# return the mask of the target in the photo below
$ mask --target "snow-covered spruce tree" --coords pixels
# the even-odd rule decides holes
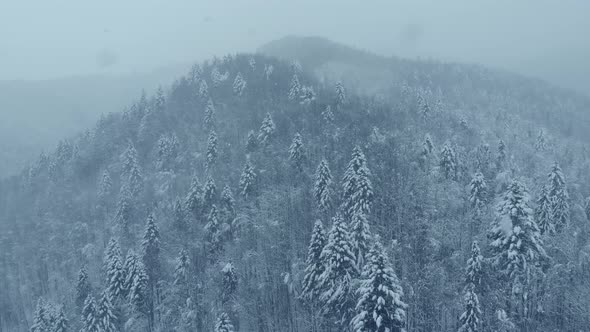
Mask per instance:
[[[189,190],[189,191],[185,199],[185,209],[189,212],[196,216],[200,211],[203,205],[203,189],[198,178],[195,174],[191,180],[191,184]]]
[[[344,325],[348,323],[354,308],[353,281],[359,274],[356,264],[356,259],[353,252],[353,246],[347,224],[341,216],[335,216],[333,220],[327,243],[321,255],[321,259],[325,265],[325,270],[320,276],[318,281],[323,293],[319,297],[325,314],[334,318],[338,324]]]
[[[107,281],[106,285],[110,295],[114,301],[119,298],[122,298],[125,292],[125,277],[121,259],[121,253],[118,241],[112,237],[108,244],[104,259],[104,264]]]
[[[89,280],[88,279],[88,275],[85,265],[79,271],[76,285],[76,289],[75,302],[80,313],[83,308],[85,300],[92,292],[92,288]]]
[[[127,185],[123,184],[120,191],[119,196],[119,200],[117,205],[117,209],[113,221],[113,225],[117,228],[124,238],[129,238],[129,228],[131,221],[131,205],[132,201],[131,194]]]
[[[314,185],[313,192],[317,207],[319,212],[326,213],[330,209],[332,201],[331,200],[332,191],[331,187],[332,183],[332,177],[330,169],[326,159],[322,159],[322,160],[318,166],[315,175],[315,181]]]
[[[36,306],[33,317],[33,323],[30,329],[31,332],[46,332],[50,331],[51,326],[48,321],[48,317],[49,313],[47,311],[47,307],[43,300],[39,299]]]
[[[353,149],[352,158],[345,171],[342,182],[343,190],[342,208],[347,217],[349,218],[356,214],[362,214],[369,215],[374,195],[373,193],[372,184],[370,179],[371,173],[367,166],[367,161],[360,147],[357,146]]]
[[[239,71],[234,79],[233,86],[233,90],[234,94],[238,96],[242,96],[245,90],[247,84],[242,75]]]
[[[299,100],[300,98],[300,104],[304,105],[308,105],[316,99],[316,94],[314,88],[311,86],[303,86],[300,91],[301,94]]]
[[[545,252],[538,227],[533,218],[533,213],[529,205],[529,195],[527,189],[521,182],[514,180],[509,186],[498,206],[498,217],[495,221],[490,236],[491,241],[490,245],[493,262],[500,272],[509,278],[514,290],[518,289],[517,285],[522,285],[522,276],[530,269],[547,257]]]
[[[489,145],[487,144],[482,144],[477,147],[475,158],[475,163],[474,168],[480,172],[482,172],[485,176],[489,176],[491,174],[490,171],[492,168],[493,157]]]
[[[207,148],[207,169],[212,169],[217,159],[218,154],[217,145],[218,140],[216,132],[212,130],[209,135],[208,139]]]
[[[254,190],[254,187],[256,179],[256,174],[253,165],[248,160],[240,177],[240,184],[239,182],[241,196],[246,198],[252,194]]]
[[[204,119],[203,121],[205,129],[209,130],[215,127],[216,119],[216,110],[214,106],[214,104],[211,98],[209,98],[205,107],[204,114]]]
[[[480,327],[481,323],[480,317],[482,314],[477,294],[475,292],[473,284],[469,284],[466,288],[464,297],[465,307],[464,311],[459,318],[459,322],[460,326],[457,332],[476,332],[481,331]]]
[[[457,176],[457,161],[455,152],[448,142],[443,145],[440,155],[439,166],[442,173],[446,179],[450,179],[455,180]]]
[[[98,184],[97,199],[100,205],[104,207],[110,199],[112,192],[112,181],[109,170],[105,169],[103,172]]]
[[[301,92],[301,85],[299,81],[299,79],[296,73],[295,73],[292,78],[290,84],[289,92],[288,95],[288,99],[292,101],[297,101],[300,96]]]
[[[377,240],[370,251],[368,257],[367,264],[364,266],[359,287],[357,291],[359,298],[355,310],[356,314],[352,319],[351,324],[355,331],[398,332],[404,331],[407,304],[403,302],[402,298],[404,294],[401,285],[388,260],[384,253],[385,251]]]
[[[270,113],[267,113],[263,121],[259,130],[258,137],[258,141],[262,146],[266,146],[269,144],[273,137],[276,129],[275,124]]]
[[[433,153],[434,149],[434,146],[431,138],[429,134],[426,134],[424,140],[422,144],[422,149],[420,152],[420,160],[419,160],[423,170],[427,172],[431,171],[430,170],[431,157]]]
[[[537,200],[537,204],[536,208],[535,213],[536,222],[540,230],[540,233],[543,234],[553,235],[555,232],[555,227],[553,217],[553,210],[552,203],[547,186],[542,186],[541,191]]]
[[[353,247],[353,252],[355,255],[357,266],[360,270],[364,265],[366,256],[371,246],[371,236],[369,224],[367,216],[361,213],[356,213],[351,218],[351,236]]]
[[[98,314],[98,308],[95,301],[94,297],[90,294],[85,301],[84,306],[82,312],[81,323],[82,321],[82,328],[81,332],[102,332],[101,329],[100,322]]]
[[[137,163],[132,169],[127,182],[127,186],[131,195],[133,198],[137,198],[138,196],[141,192],[143,188],[144,180],[143,182],[143,177],[141,169]]]
[[[558,163],[554,163],[548,176],[549,183],[549,187],[548,187],[552,210],[552,217],[556,233],[557,232],[561,232],[569,222],[570,215],[569,196],[562,171]]]
[[[226,303],[231,300],[235,293],[237,289],[238,283],[238,277],[235,271],[234,265],[230,262],[225,265],[224,266],[221,271],[222,276],[221,291],[221,298],[222,304]]]
[[[466,283],[467,285],[472,284],[478,288],[481,286],[481,282],[483,273],[482,268],[483,260],[483,256],[481,255],[479,245],[477,241],[472,241],[471,255],[467,262],[467,266],[465,271]]]
[[[201,79],[199,85],[199,87],[198,94],[202,101],[203,100],[207,100],[210,98],[208,85],[205,79]]]
[[[475,211],[478,216],[481,215],[483,209],[486,201],[487,191],[487,184],[485,180],[484,175],[480,172],[474,173],[474,175],[469,185],[470,188],[469,199],[471,206]]]
[[[323,226],[321,220],[317,219],[314,225],[308,249],[305,272],[301,294],[301,298],[316,304],[322,291],[320,281],[320,277],[325,270],[325,267],[321,257],[322,252],[327,242],[326,234]]]
[[[174,169],[174,163],[176,159],[178,154],[179,144],[178,139],[175,134],[171,134],[167,135],[162,135],[157,143],[157,155],[156,168],[163,171],[168,171]]]
[[[496,167],[497,171],[499,171],[503,169],[507,156],[506,152],[506,148],[505,144],[503,140],[500,140],[498,144],[496,160]]]
[[[235,214],[235,200],[233,196],[233,194],[230,187],[226,184],[223,189],[221,195],[221,208],[227,213],[231,215]]]
[[[53,325],[53,329],[49,331],[54,332],[68,332],[69,330],[69,322],[67,318],[65,312],[63,304],[58,310],[56,314],[55,321]]]
[[[425,120],[429,119],[431,115],[431,107],[430,107],[427,99],[423,92],[422,93],[418,95],[418,111],[420,116]]]
[[[207,223],[205,227],[206,236],[205,234],[206,246],[209,256],[209,260],[214,260],[214,256],[220,251],[221,247],[221,236],[220,223],[219,223],[217,207],[213,204],[209,213],[207,217]]]
[[[129,139],[127,148],[124,152],[122,156],[122,178],[129,178],[130,175],[133,168],[137,167],[138,163],[138,154],[133,142]]]
[[[221,313],[218,318],[215,325],[215,332],[234,332],[234,327],[231,322],[229,315],[226,313]]]
[[[189,226],[186,219],[186,216],[185,212],[181,199],[177,198],[175,201],[173,209],[173,226],[178,232],[182,233],[188,230]]]
[[[335,86],[336,100],[336,105],[338,108],[344,105],[345,105],[347,99],[346,97],[346,93],[343,85],[341,81],[337,82]]]
[[[142,241],[142,260],[149,278],[154,286],[159,278],[161,270],[160,269],[160,237],[158,227],[157,227],[153,213],[150,213],[147,219],[145,231]]]
[[[535,144],[534,148],[535,146],[536,151],[545,151],[547,148],[547,144],[545,135],[543,129],[540,129]]]
[[[182,249],[178,257],[177,256],[174,272],[174,284],[178,287],[187,287],[189,280],[190,259],[189,261],[188,251],[186,249]]]
[[[325,123],[327,124],[331,124],[333,123],[335,118],[334,114],[330,105],[327,105],[322,111],[322,117]]]
[[[217,199],[217,187],[216,187],[214,179],[209,175],[207,178],[204,188],[203,195],[203,206],[205,209],[207,212],[216,201]]]
[[[274,71],[274,66],[271,64],[265,64],[264,72],[266,80],[270,80],[271,76]]]
[[[254,72],[256,69],[256,61],[254,57],[251,57],[248,62],[251,70]]]
[[[116,322],[117,318],[116,314],[114,312],[114,308],[113,304],[112,299],[108,290],[106,290],[102,293],[100,301],[98,305],[97,316],[99,323],[100,328],[100,332],[116,332],[117,330]]]
[[[136,269],[136,273],[134,275],[133,282],[129,294],[129,300],[132,306],[133,312],[145,314],[147,309],[149,293],[148,286],[149,288],[149,278],[146,271],[145,267],[141,261],[137,261]]]
[[[295,168],[302,171],[305,158],[306,156],[301,134],[300,133],[296,133],[288,150],[289,154],[289,159]]]
[[[246,152],[250,153],[255,151],[258,145],[258,140],[256,135],[254,131],[252,130],[251,129],[248,133],[246,145]]]

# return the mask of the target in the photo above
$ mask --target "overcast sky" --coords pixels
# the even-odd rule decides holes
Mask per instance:
[[[173,64],[182,64],[229,52],[252,51],[265,42],[287,35],[318,35],[382,54],[391,54],[409,57],[429,57],[447,60],[480,63],[543,78],[559,85],[576,88],[590,94],[590,1],[586,0],[451,0],[445,1],[343,0],[112,0],[0,0],[0,79],[42,79],[94,73],[115,73],[147,70]]]

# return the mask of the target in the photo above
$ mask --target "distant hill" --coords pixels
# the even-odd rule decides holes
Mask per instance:
[[[149,93],[154,91],[158,86],[170,84],[174,79],[187,70],[188,66],[179,65],[160,68],[151,72],[104,76],[85,76],[35,81],[0,81],[0,178],[14,173],[39,154],[42,150],[49,151],[57,145],[59,139],[65,138],[92,126],[102,114],[120,111],[140,96],[142,89]]]

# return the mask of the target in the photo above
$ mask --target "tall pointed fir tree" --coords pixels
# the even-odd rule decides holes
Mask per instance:
[[[550,173],[548,174],[549,186],[549,196],[551,201],[553,222],[556,232],[561,232],[567,225],[569,223],[570,215],[569,196],[565,182],[564,176],[560,167],[556,161],[552,167]]]
[[[185,209],[189,212],[195,217],[197,216],[201,209],[203,205],[203,189],[198,178],[195,174],[191,180],[191,184],[189,190],[189,191],[185,199]]]
[[[543,129],[540,129],[535,143],[535,147],[536,151],[545,151],[547,148],[547,144],[545,135]]]
[[[217,332],[235,332],[234,327],[231,322],[229,315],[227,313],[223,312],[218,317],[216,322],[214,331]]]
[[[335,86],[336,100],[336,104],[337,108],[339,108],[343,106],[346,102],[346,93],[343,85],[341,81],[337,82]]]
[[[446,179],[450,179],[455,180],[457,176],[457,161],[455,152],[448,142],[444,144],[444,145],[441,151],[440,156],[439,164],[440,170]]]
[[[252,130],[251,129],[248,133],[246,145],[246,152],[250,153],[255,151],[258,145],[258,140],[256,135],[254,131]]]
[[[430,169],[430,159],[433,153],[434,149],[434,145],[431,138],[429,134],[426,134],[422,146],[422,150],[420,153],[420,162],[422,163],[422,167],[425,171],[429,171]]]
[[[527,189],[521,182],[514,180],[509,186],[498,206],[498,217],[495,221],[490,236],[491,241],[490,246],[493,264],[511,281],[513,293],[519,293],[525,281],[523,277],[527,274],[530,269],[545,259],[546,255],[537,224],[533,221],[532,211],[529,205],[529,195]]]
[[[76,306],[80,313],[84,306],[85,299],[92,293],[92,288],[90,283],[88,279],[88,275],[85,265],[79,271],[76,286],[76,291],[75,300]]]
[[[540,194],[537,200],[537,204],[535,212],[536,222],[540,230],[540,233],[544,235],[544,234],[553,235],[555,232],[555,226],[553,222],[553,210],[552,203],[547,186],[542,186]]]
[[[98,314],[98,308],[95,301],[94,297],[90,294],[85,301],[81,319],[82,324],[82,328],[81,332],[102,332],[101,329],[100,322]]]
[[[203,206],[205,209],[207,212],[216,201],[217,197],[217,187],[216,187],[214,179],[209,175],[207,178],[204,188],[203,197]]]
[[[149,290],[149,278],[145,268],[144,264],[138,261],[137,266],[132,285],[130,289],[129,295],[129,299],[132,306],[132,310],[136,313],[143,314],[148,314]]]
[[[480,216],[484,207],[486,201],[487,191],[487,184],[485,180],[484,175],[480,172],[476,172],[469,184],[470,191],[469,196],[469,201],[477,216]]]
[[[357,291],[359,298],[355,308],[356,316],[353,317],[351,324],[355,331],[363,332],[367,331],[384,332],[388,331],[395,332],[399,332],[404,331],[407,304],[403,302],[402,298],[404,294],[400,283],[387,258],[384,253],[384,248],[376,241],[368,255],[368,260],[363,270],[359,287]]]
[[[270,113],[267,113],[263,121],[259,130],[258,137],[258,142],[263,146],[268,146],[274,136],[276,128],[275,124]]]
[[[234,94],[238,96],[242,96],[244,92],[247,85],[247,84],[242,75],[239,71],[234,79],[233,86],[233,90]]]
[[[467,262],[467,266],[465,271],[466,279],[466,284],[473,284],[478,289],[481,285],[483,273],[483,257],[481,254],[479,245],[477,241],[473,241],[471,249],[471,255]]]
[[[464,295],[465,309],[459,318],[459,322],[460,326],[457,332],[476,332],[481,331],[481,321],[480,317],[482,314],[477,294],[475,292],[475,288],[473,284],[468,284]]]
[[[242,196],[246,198],[252,195],[254,191],[254,187],[256,179],[256,174],[253,166],[250,161],[247,161],[240,178],[239,187],[240,185],[240,192]]]
[[[234,265],[230,262],[225,265],[224,266],[221,271],[222,276],[221,291],[221,300],[222,304],[229,302],[233,297],[237,289],[238,283],[238,277],[236,273]]]
[[[117,322],[117,317],[114,311],[114,308],[111,296],[109,291],[106,290],[102,293],[100,301],[98,305],[97,318],[99,322],[100,332],[117,332],[116,320]]]
[[[188,255],[188,251],[186,249],[182,249],[176,261],[174,273],[174,285],[181,289],[181,291],[187,291],[188,289],[186,288],[188,285],[190,274],[190,260]]]
[[[290,84],[289,92],[288,95],[288,99],[292,101],[297,101],[299,97],[301,92],[301,88],[302,88],[298,77],[296,73],[295,73],[292,78]]]
[[[43,300],[39,299],[36,306],[33,317],[33,323],[30,329],[31,332],[48,332],[51,327],[47,319],[49,314],[47,311],[47,307]]]
[[[296,133],[288,150],[289,154],[289,159],[295,168],[302,171],[306,155],[305,154],[305,149],[303,144],[302,137],[300,133]]]
[[[56,319],[53,328],[50,332],[68,332],[69,330],[69,322],[67,318],[65,312],[63,304],[58,310],[56,314]]]
[[[177,198],[175,201],[173,209],[173,227],[181,234],[182,234],[187,231],[188,231],[188,225],[184,208],[181,199]]]
[[[328,241],[321,255],[321,259],[325,264],[325,270],[320,276],[318,281],[323,291],[319,298],[323,308],[324,313],[334,318],[337,324],[345,325],[349,320],[354,309],[353,282],[359,274],[356,264],[351,238],[347,224],[342,217],[337,216],[333,218],[333,223],[329,235]]]
[[[218,214],[217,207],[213,204],[209,213],[207,217],[207,224],[205,225],[206,237],[206,245],[210,260],[214,260],[216,254],[220,251],[221,247],[221,233],[220,224],[218,218]]]
[[[133,142],[129,139],[127,148],[123,154],[122,159],[122,173],[124,178],[128,178],[131,174],[132,169],[137,166],[138,160],[138,154]]]
[[[109,241],[105,255],[104,262],[107,281],[106,285],[112,299],[115,300],[122,298],[125,292],[125,277],[121,259],[121,253],[118,241],[114,238]]]
[[[313,303],[317,303],[322,290],[320,282],[320,276],[325,272],[325,267],[321,257],[322,252],[327,242],[326,234],[323,226],[321,220],[317,219],[315,223],[312,233],[307,255],[305,272],[301,294],[301,298],[302,298]]]
[[[333,124],[335,118],[334,114],[330,105],[327,105],[322,111],[321,116],[322,114],[322,118],[327,125]]]
[[[218,154],[217,146],[218,140],[216,132],[212,130],[209,135],[208,139],[207,148],[207,155],[206,153],[207,161],[207,169],[211,170],[215,164],[216,160],[217,160]]]
[[[139,266],[140,262],[140,258],[133,250],[129,250],[126,257],[124,264],[124,270],[125,280],[124,284],[125,292],[126,296],[129,297],[130,292],[133,286],[134,280],[138,273]]]
[[[497,171],[499,171],[503,169],[507,156],[506,152],[506,148],[505,144],[503,140],[500,140],[498,144],[497,154],[496,159],[496,167]]]
[[[130,234],[129,229],[131,221],[132,213],[132,202],[131,193],[127,185],[123,184],[120,191],[119,196],[119,200],[117,205],[117,209],[113,220],[113,224],[122,236],[123,238],[128,239],[130,238]]]
[[[230,187],[226,184],[223,189],[221,195],[221,207],[225,212],[227,214],[231,216],[235,213],[235,200],[233,196],[233,194]]]
[[[106,207],[109,201],[112,194],[112,180],[109,172],[106,168],[103,172],[99,182],[97,194],[97,199],[101,207]]]
[[[357,265],[360,270],[365,262],[365,257],[370,249],[371,237],[369,225],[368,220],[366,215],[362,213],[357,213],[352,216],[351,225],[352,227],[351,232],[351,236],[353,248],[353,252],[355,255]]]
[[[207,100],[210,98],[208,85],[205,79],[201,79],[199,85],[198,94],[202,101],[203,100]]]
[[[345,171],[342,183],[343,189],[343,198],[342,200],[343,210],[348,218],[350,218],[356,214],[362,214],[369,215],[374,195],[373,193],[372,184],[370,179],[371,173],[367,166],[367,162],[364,154],[359,146],[357,146],[353,149],[352,158]]]
[[[318,166],[315,175],[315,181],[313,190],[313,194],[315,199],[317,208],[320,213],[326,213],[330,209],[332,201],[331,200],[332,191],[331,187],[332,183],[332,177],[327,160],[323,159]]]
[[[158,228],[155,222],[154,213],[150,213],[147,220],[145,231],[142,242],[142,260],[149,278],[152,286],[159,280],[161,270],[160,267],[160,236]]]
[[[204,119],[203,121],[205,129],[209,130],[214,128],[215,127],[216,119],[216,110],[213,102],[211,98],[209,98],[206,104],[204,112]]]

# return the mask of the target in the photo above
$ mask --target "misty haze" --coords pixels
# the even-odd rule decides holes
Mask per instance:
[[[590,331],[590,51],[589,1],[367,1],[245,1],[181,0],[27,1],[3,0],[0,9],[0,332],[198,332],[202,331],[385,332]]]

